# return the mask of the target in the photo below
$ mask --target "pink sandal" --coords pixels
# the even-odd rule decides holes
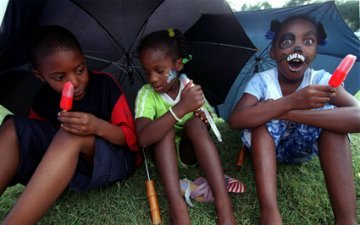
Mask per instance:
[[[180,180],[180,186],[182,194],[185,198],[185,200],[189,206],[193,207],[191,200],[192,199],[199,202],[213,202],[214,200],[213,194],[211,189],[208,183],[204,177],[200,177],[193,181],[193,182],[187,179],[184,179]],[[244,193],[245,191],[245,187],[243,183],[235,179],[228,176],[229,175],[224,175],[224,178],[226,186],[228,192],[233,193]]]
[[[187,204],[191,207],[193,207],[193,205],[191,201],[191,199],[193,199],[198,202],[211,202],[214,200],[212,192],[205,178],[201,177],[200,177],[193,182],[187,179],[182,179],[178,182],[180,182],[180,186],[181,192],[184,197]]]
[[[213,202],[214,200],[213,194],[211,189],[208,183],[205,178],[201,177],[198,177],[193,183],[197,185],[198,187],[198,188],[190,193],[190,197],[193,198],[201,197],[203,198],[203,202]]]
[[[230,177],[228,175],[224,175],[225,179],[225,181],[226,187],[229,193],[244,193],[245,191],[245,185],[241,182],[240,181]]]

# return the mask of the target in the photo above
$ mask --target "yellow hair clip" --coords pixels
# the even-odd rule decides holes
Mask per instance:
[[[171,27],[170,29],[169,27],[168,32],[169,37],[174,37],[175,35],[174,31]]]

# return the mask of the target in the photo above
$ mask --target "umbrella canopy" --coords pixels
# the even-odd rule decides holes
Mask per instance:
[[[257,50],[236,20],[234,20],[233,14],[226,14],[224,15],[203,15],[194,26],[189,29],[185,34],[190,41],[190,47],[194,59],[187,65],[185,71],[189,71],[190,76],[196,84],[200,84],[204,89],[205,95],[208,101],[213,105],[217,105],[223,103],[229,91],[239,72],[251,57]],[[240,32],[234,32],[233,28]]]
[[[88,67],[93,70],[109,72],[116,76],[128,97],[131,107],[137,91],[145,82],[144,74],[136,53],[136,47],[143,36],[153,31],[171,27],[186,31],[196,23],[205,14],[228,17],[234,26],[232,26],[233,31],[239,32],[239,36],[246,36],[239,24],[234,23],[236,20],[225,0],[153,0],[149,1],[137,0],[114,0],[110,1],[82,0],[45,0],[31,1],[11,0],[9,4],[0,33],[0,103],[16,114],[26,114],[34,94],[41,84],[30,75],[31,69],[26,56],[25,45],[29,31],[36,26],[51,24],[63,26],[73,32],[80,42],[87,60]],[[207,83],[195,77],[205,72],[200,68],[206,68],[206,63],[196,68],[187,70],[188,75],[193,78],[207,90]],[[209,42],[210,33],[218,32],[216,26],[212,26],[210,30],[200,30],[205,33],[203,42]],[[194,64],[206,53],[206,47],[204,47],[201,54],[194,53]],[[246,43],[236,42],[239,46],[245,45],[253,48],[251,41],[247,38]],[[215,89],[210,86],[209,91],[218,97]],[[231,73],[233,82],[239,70]],[[222,92],[219,99],[224,100],[225,96]],[[198,29],[192,28],[195,34]],[[217,40],[220,44],[223,40]]]
[[[322,69],[332,73],[343,58],[348,54],[352,54],[357,56],[357,61],[348,75],[345,81],[345,88],[349,93],[354,94],[360,89],[360,78],[359,74],[360,68],[360,41],[354,34],[346,24],[338,12],[334,2],[328,2],[324,3],[312,4],[309,5],[266,10],[234,12],[242,27],[255,45],[259,50],[249,61],[241,71],[229,92],[224,103],[219,108],[220,115],[226,120],[242,94],[247,82],[254,73],[263,71],[275,67],[276,63],[270,58],[269,53],[271,46],[271,40],[266,39],[265,36],[270,27],[270,21],[276,19],[281,21],[291,15],[309,15],[322,23],[328,36],[326,39],[327,44],[324,46],[319,46],[317,56],[311,67],[317,70]]]

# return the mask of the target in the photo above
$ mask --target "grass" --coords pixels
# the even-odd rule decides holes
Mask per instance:
[[[69,191],[64,192],[63,194],[38,224],[42,225],[99,224],[125,224],[138,225],[151,224],[145,186],[146,175],[143,165],[128,180],[80,194]],[[333,224],[333,216],[318,158],[314,159],[304,165],[278,165],[278,195],[279,207],[283,217],[284,224],[298,225]],[[234,166],[241,143],[237,132],[233,131],[224,123],[219,123],[223,138],[223,143],[217,144],[222,161],[227,174],[243,181],[246,186],[246,194],[230,194],[238,224],[249,225],[257,224],[259,213],[259,207],[256,196],[250,158],[246,157],[244,166],[239,170]],[[213,204],[195,203],[194,208],[189,208],[192,224],[197,225],[208,225],[215,224],[215,210]],[[352,134],[352,146],[353,165],[357,197],[357,216],[360,224],[360,133]],[[9,211],[25,187],[18,185],[7,189],[0,200],[0,220],[2,220]],[[169,224],[167,213],[167,203],[155,169],[152,165],[150,171],[155,182],[163,224]],[[186,177],[192,180],[203,175],[198,167],[180,171],[181,177]],[[4,114],[0,109],[0,120]],[[360,91],[356,96],[360,100]]]

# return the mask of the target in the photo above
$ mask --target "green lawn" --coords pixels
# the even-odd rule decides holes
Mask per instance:
[[[113,224],[136,225],[151,224],[148,208],[145,185],[146,173],[142,165],[130,179],[106,187],[100,188],[81,194],[66,191],[39,223],[44,225],[97,224]],[[284,224],[298,225],[333,224],[332,212],[318,158],[316,158],[305,164],[301,165],[278,165],[278,196],[279,205],[283,218]],[[223,137],[223,143],[217,144],[227,174],[243,181],[246,186],[246,193],[239,195],[231,195],[238,224],[247,224],[252,225],[257,224],[259,213],[259,207],[255,193],[255,186],[249,157],[246,158],[244,167],[239,170],[234,167],[238,151],[241,145],[237,132],[233,131],[224,123],[218,123]],[[215,210],[213,204],[195,203],[194,207],[189,209],[191,218],[194,225],[206,225],[215,224]],[[352,151],[357,197],[358,211],[358,219],[360,223],[360,134],[352,134]],[[24,188],[20,184],[7,190],[0,199],[0,220],[2,220]],[[163,190],[160,184],[159,179],[154,167],[149,168],[155,181],[163,224],[169,224],[167,213],[167,205]],[[192,180],[203,175],[199,168],[180,170],[181,177],[186,177]],[[360,91],[356,96],[360,100]],[[0,109],[0,120],[3,114]]]

